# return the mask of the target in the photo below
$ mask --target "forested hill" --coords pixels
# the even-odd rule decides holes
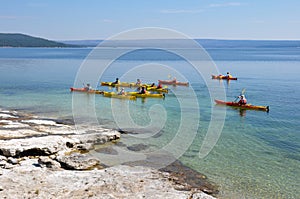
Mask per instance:
[[[35,37],[30,36],[28,35],[15,33],[0,33],[0,47],[77,47],[74,45],[66,44],[58,42],[52,41],[46,39]]]

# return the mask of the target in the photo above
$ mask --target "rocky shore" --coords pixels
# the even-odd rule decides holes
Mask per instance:
[[[0,198],[119,198],[163,198],[210,199],[215,198],[207,193],[212,194],[218,193],[215,187],[210,184],[206,181],[206,177],[190,169],[183,166],[180,162],[176,162],[165,168],[158,170],[144,166],[128,165],[123,165],[108,167],[102,164],[100,160],[91,155],[89,151],[93,150],[95,145],[103,144],[109,142],[114,142],[120,139],[121,133],[115,130],[98,127],[92,131],[82,134],[78,134],[72,125],[68,125],[61,121],[41,118],[35,116],[14,111],[0,110]]]

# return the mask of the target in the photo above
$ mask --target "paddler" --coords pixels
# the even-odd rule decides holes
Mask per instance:
[[[125,95],[125,89],[123,87],[120,92],[119,91],[118,95]]]
[[[88,91],[92,89],[89,83],[87,84],[86,85],[84,88],[87,92]]]
[[[142,84],[141,80],[139,79],[137,79],[136,85],[139,86]]]
[[[119,78],[116,78],[116,81],[112,83],[115,84],[119,84],[120,83]]]
[[[226,77],[228,79],[232,78],[232,76],[228,71]]]
[[[240,95],[238,98],[240,99],[238,103],[240,105],[246,105],[247,103],[247,98],[246,100],[245,95]]]
[[[157,89],[161,89],[162,87],[161,83],[158,83]]]
[[[146,90],[144,86],[143,86],[140,92],[138,93],[141,94],[146,94]]]

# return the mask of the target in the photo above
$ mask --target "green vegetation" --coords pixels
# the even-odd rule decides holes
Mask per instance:
[[[34,37],[22,34],[16,34],[4,33],[0,33],[0,47],[78,47],[74,45],[73,45],[56,42],[41,38]]]

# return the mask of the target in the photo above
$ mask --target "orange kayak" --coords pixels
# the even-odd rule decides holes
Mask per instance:
[[[235,107],[237,108],[244,109],[257,110],[269,112],[269,106],[260,106],[248,104],[244,105],[241,105],[237,102],[228,102],[220,100],[215,100],[216,104],[224,105],[229,106]]]
[[[75,88],[71,87],[70,90],[72,92],[82,92],[96,94],[103,94],[103,91],[97,90],[88,90],[84,88]]]

